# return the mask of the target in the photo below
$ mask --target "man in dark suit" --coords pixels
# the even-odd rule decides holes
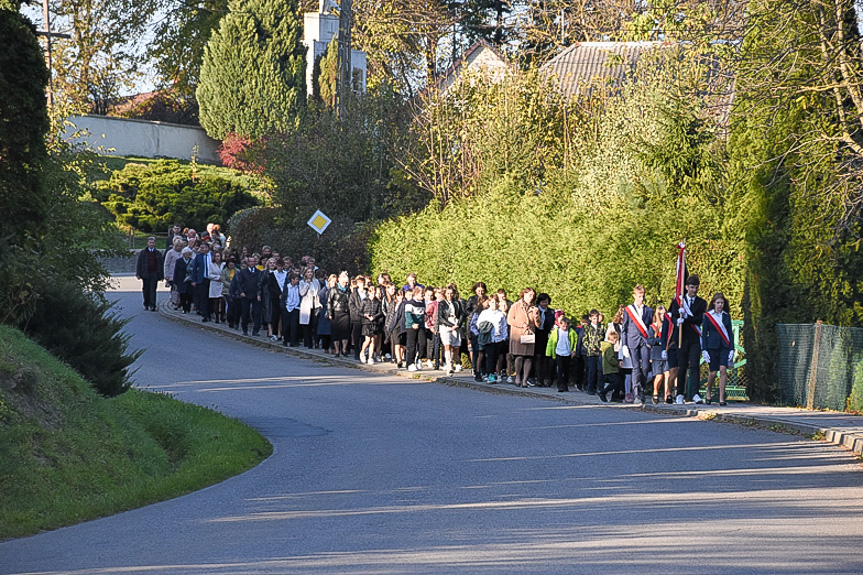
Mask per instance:
[[[633,293],[634,302],[625,308],[621,328],[621,344],[624,357],[630,357],[632,364],[632,392],[636,394],[639,401],[644,404],[644,392],[650,367],[650,348],[647,341],[648,337],[647,327],[653,322],[653,309],[644,304],[645,288],[640,284],[635,286]],[[629,393],[626,399],[630,403],[633,398]]]
[[[192,276],[192,286],[194,290],[198,313],[203,317],[203,322],[209,322],[209,287],[211,278],[208,277],[209,266],[212,257],[209,251],[209,246],[205,241],[199,245],[199,251],[193,260],[191,278]]]
[[[257,260],[256,256],[250,256],[247,260],[248,266],[236,273],[237,288],[241,300],[242,308],[242,316],[241,323],[243,335],[248,335],[248,327],[251,315],[253,323],[253,328],[252,335],[258,337],[261,324],[261,295],[260,291],[261,281],[263,273],[256,268]]]
[[[156,294],[158,282],[164,279],[164,262],[162,253],[155,248],[155,237],[149,237],[147,241],[147,247],[140,251],[136,263],[136,277],[143,281],[143,305],[146,310],[156,311]]]
[[[671,319],[678,328],[671,334],[675,343],[680,342],[677,352],[677,361],[679,365],[677,380],[677,391],[676,404],[682,404],[687,401],[693,401],[697,404],[703,403],[698,393],[700,375],[699,364],[701,356],[701,333],[700,328],[707,305],[705,300],[697,296],[700,281],[697,275],[691,275],[686,281],[685,292],[680,302],[675,298],[669,307]],[[669,366],[671,367],[671,354],[669,350]]]

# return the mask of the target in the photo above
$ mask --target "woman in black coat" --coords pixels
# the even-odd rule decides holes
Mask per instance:
[[[189,313],[194,293],[194,290],[191,284],[192,279],[190,273],[192,265],[192,250],[187,247],[182,250],[182,257],[177,260],[174,269],[174,273],[172,281],[180,298],[180,303],[184,314]]]
[[[349,303],[350,290],[349,285],[350,280],[346,271],[340,273],[336,287],[329,292],[326,315],[331,323],[331,335],[336,356],[347,356],[347,347],[351,332],[351,321]]]

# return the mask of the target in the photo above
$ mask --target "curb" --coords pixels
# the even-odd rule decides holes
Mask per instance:
[[[168,310],[168,302],[164,302],[157,307],[161,316],[172,321],[204,329],[209,332],[232,338],[257,347],[280,351],[288,355],[340,367],[345,367],[383,375],[398,376],[406,379],[468,389],[495,394],[543,399],[560,403],[622,409],[636,409],[661,415],[676,417],[693,417],[701,420],[746,425],[757,425],[776,432],[791,432],[816,439],[818,435],[823,436],[823,441],[845,448],[859,457],[863,457],[863,417],[860,422],[859,431],[850,431],[846,429],[820,426],[783,417],[743,413],[731,407],[719,408],[687,406],[682,408],[675,405],[646,403],[641,405],[616,404],[588,401],[579,397],[578,393],[562,394],[541,391],[550,388],[511,388],[510,384],[497,384],[479,383],[469,377],[437,376],[427,371],[411,372],[400,370],[387,364],[376,364],[372,366],[357,364],[354,360],[339,358],[300,347],[287,347],[268,339],[245,336],[221,324],[203,324],[194,320],[197,316],[184,316]]]

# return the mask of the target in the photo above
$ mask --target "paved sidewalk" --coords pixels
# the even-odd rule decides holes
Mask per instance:
[[[619,409],[640,409],[673,416],[697,417],[701,419],[763,426],[776,431],[809,435],[845,447],[859,456],[863,456],[863,417],[840,412],[816,411],[786,407],[778,407],[742,402],[729,402],[727,407],[688,404],[684,405],[653,404],[649,402],[643,405],[602,403],[596,395],[592,396],[574,389],[568,393],[558,393],[556,388],[519,388],[507,383],[490,384],[474,380],[472,373],[466,371],[447,376],[444,371],[428,369],[412,372],[397,369],[393,363],[362,364],[352,359],[335,357],[317,349],[307,349],[303,347],[284,347],[281,342],[273,342],[265,336],[257,337],[243,336],[240,330],[231,329],[226,324],[202,323],[200,316],[174,311],[166,301],[159,306],[160,314],[172,320],[189,324],[261,347],[277,349],[296,356],[310,358],[336,365],[413,379],[420,379],[452,386],[471,388],[488,392],[541,398],[572,404],[601,406]]]

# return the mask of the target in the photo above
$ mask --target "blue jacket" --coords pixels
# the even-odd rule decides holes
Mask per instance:
[[[205,254],[199,253],[193,258],[191,266],[192,268],[191,276],[194,283],[201,284],[205,278],[205,272],[207,268]]]
[[[702,322],[702,331],[701,344],[702,350],[712,350],[717,349],[731,351],[733,343],[733,336],[731,320],[729,314],[722,312],[721,317],[721,321],[727,332],[730,342],[726,343],[720,331],[707,316],[709,312],[705,312]]]
[[[641,346],[648,346],[647,336],[641,332],[636,322],[629,317],[629,305],[624,312],[621,327],[621,343],[632,349]],[[651,324],[654,312],[652,308],[645,305],[642,308],[641,318],[646,329]]]

